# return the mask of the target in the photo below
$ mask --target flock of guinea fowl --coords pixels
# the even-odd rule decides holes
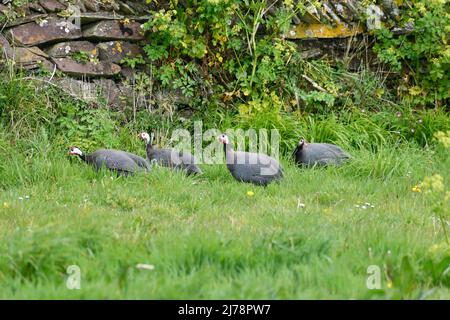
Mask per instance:
[[[154,146],[148,133],[144,132],[139,134],[139,138],[146,142],[146,150],[148,161],[140,156],[125,151],[109,149],[100,149],[90,154],[85,155],[78,147],[70,147],[69,155],[75,155],[98,170],[104,167],[119,175],[130,175],[140,170],[150,170],[153,163],[172,169],[185,171],[187,175],[196,174],[202,174],[202,170],[198,167],[196,159],[191,153],[172,149],[162,149]],[[231,142],[226,134],[220,134],[219,141],[223,143],[227,167],[232,176],[238,181],[265,186],[274,181],[280,181],[283,177],[283,169],[277,160],[265,154],[239,151],[235,151]],[[350,157],[337,145],[325,143],[308,143],[301,138],[293,153],[293,157],[296,164],[300,166],[311,166],[338,165]]]

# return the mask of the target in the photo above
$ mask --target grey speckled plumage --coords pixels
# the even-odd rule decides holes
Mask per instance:
[[[155,162],[165,167],[166,167],[178,170],[184,170],[189,175],[198,174],[202,174],[202,170],[198,167],[197,162],[195,158],[191,153],[178,150],[174,149],[161,149],[156,147],[152,145],[150,136],[145,132],[140,135],[141,139],[146,140],[146,151],[148,160],[152,163]]]
[[[283,177],[283,171],[281,166],[278,161],[273,158],[261,153],[254,153],[235,151],[234,152],[232,144],[228,141],[228,137],[225,135],[221,135],[220,140],[224,145],[224,151],[226,155],[227,168],[235,179],[242,182],[252,183],[258,185],[266,186],[272,182],[281,180]]]
[[[339,147],[335,145],[326,143],[308,143],[302,138],[293,153],[294,160],[297,165],[302,166],[310,166],[319,165],[317,166],[335,165],[339,166],[346,160],[347,160],[351,157]]]
[[[150,170],[151,168],[148,162],[143,158],[134,154],[127,152],[119,150],[107,149],[100,149],[88,155],[81,154],[77,154],[81,159],[87,163],[92,165],[97,171],[104,167],[120,175],[129,175],[141,170]]]

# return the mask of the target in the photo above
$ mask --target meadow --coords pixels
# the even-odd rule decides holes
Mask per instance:
[[[161,168],[129,178],[113,177],[107,172],[98,173],[77,159],[69,158],[65,149],[56,149],[43,133],[37,133],[26,141],[26,147],[12,149],[3,131],[1,147],[0,242],[0,298],[79,299],[351,299],[450,298],[450,248],[434,208],[437,199],[416,187],[424,177],[440,173],[448,183],[450,163],[447,150],[436,145],[424,148],[414,143],[381,146],[376,150],[346,147],[354,159],[341,167],[302,169],[295,167],[287,157],[281,160],[285,171],[284,181],[264,188],[236,182],[223,165],[203,165],[204,175],[191,177]],[[67,268],[72,265],[79,267],[81,277],[80,290],[69,290]],[[369,265],[379,269],[379,289],[368,289]],[[137,140],[133,151],[144,156],[144,148]]]
[[[305,13],[312,1],[284,1],[281,7],[266,15],[274,3],[263,0],[241,1],[214,1],[152,2],[151,19],[142,25],[147,37],[142,44],[143,56],[122,59],[121,65],[132,69],[133,79],[118,76],[113,79],[132,91],[117,110],[109,107],[103,96],[86,102],[48,82],[63,75],[59,72],[19,70],[13,62],[4,61],[5,70],[0,72],[0,299],[450,299],[450,190],[450,137],[449,96],[448,3],[444,1],[402,1],[400,16],[383,22],[384,27],[345,40],[345,55],[334,57],[333,41],[317,58],[308,58],[306,42],[286,40],[294,14]],[[205,174],[193,178],[160,167],[128,178],[112,176],[108,171],[97,172],[77,158],[67,156],[69,146],[77,146],[87,153],[100,148],[122,149],[144,156],[146,148],[136,135],[144,130],[155,134],[155,143],[169,147],[174,129],[195,130],[195,121],[202,121],[203,129],[277,129],[280,135],[280,159],[285,171],[284,179],[265,188],[235,181],[224,165],[200,165]],[[336,143],[353,157],[341,167],[303,169],[295,166],[289,157],[301,136],[310,142]],[[393,31],[404,26],[407,33]],[[184,100],[173,101],[180,93]]]

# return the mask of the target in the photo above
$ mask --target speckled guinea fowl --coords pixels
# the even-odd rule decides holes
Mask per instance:
[[[196,174],[202,174],[202,170],[196,165],[197,162],[195,158],[191,153],[169,148],[165,149],[161,149],[156,147],[152,145],[150,135],[144,132],[139,135],[139,137],[146,142],[146,151],[149,162],[156,162],[162,166],[174,169],[183,170],[189,175]]]
[[[248,152],[234,151],[232,144],[226,134],[222,134],[219,138],[219,141],[224,144],[224,151],[226,155],[227,168],[235,179],[241,182],[254,183],[252,184],[266,186],[274,181],[281,180],[283,177],[283,171],[281,166],[278,161],[273,158],[261,153],[252,153]]]
[[[301,139],[293,153],[294,160],[297,165],[302,166],[312,166],[316,165],[320,166],[333,165],[340,165],[346,160],[351,157],[339,147],[335,145],[326,143],[308,143],[303,139]]]
[[[111,171],[117,173],[117,174],[126,176],[134,173],[140,170],[150,170],[150,165],[144,158],[128,152],[118,150],[106,149],[100,149],[90,154],[85,155],[78,147],[70,147],[69,155],[78,155],[82,160],[91,165],[97,170],[100,170],[100,168],[105,167]]]

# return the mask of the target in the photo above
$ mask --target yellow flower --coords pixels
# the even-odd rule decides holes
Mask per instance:
[[[450,148],[450,130],[446,132],[444,132],[440,131],[435,133],[434,136],[438,141],[440,143],[446,148]]]
[[[420,193],[421,191],[420,187],[421,186],[417,185],[413,187],[412,190],[413,192]]]
[[[247,191],[247,196],[249,197],[253,197],[254,196],[254,192],[252,191]]]
[[[429,253],[433,254],[437,254],[442,253],[446,254],[450,253],[450,246],[448,243],[444,242],[438,244],[434,244],[428,249]]]
[[[393,285],[392,281],[388,281],[387,284],[387,286],[390,290],[393,286]]]
[[[4,201],[3,206],[5,209],[9,208],[9,205],[6,201],[5,203]]]
[[[430,177],[425,177],[422,183],[423,188],[429,191],[442,192],[444,189],[444,185],[443,178],[440,174],[436,174]]]

